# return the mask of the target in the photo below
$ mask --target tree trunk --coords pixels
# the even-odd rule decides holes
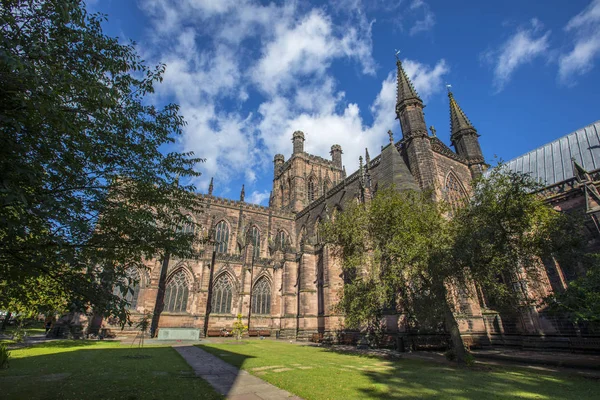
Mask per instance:
[[[8,311],[3,321],[1,326],[0,331],[4,331],[5,330],[12,315],[12,313]]]
[[[443,297],[445,298],[444,305],[444,318],[445,326],[447,331],[450,335],[453,349],[455,354],[457,363],[464,364],[466,359],[467,353],[465,349],[463,341],[460,332],[459,327],[453,312],[447,298],[446,290],[444,290],[446,296]]]
[[[166,279],[167,273],[170,257],[170,252],[166,249],[164,256],[159,279],[157,295],[154,308],[153,317],[151,323],[150,334],[151,338],[155,338],[159,324],[160,317],[164,307],[164,298],[166,287]]]

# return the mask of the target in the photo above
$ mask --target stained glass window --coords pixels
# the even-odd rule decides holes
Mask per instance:
[[[314,201],[316,196],[316,186],[313,178],[309,178],[308,185],[308,200],[310,201]]]
[[[137,268],[131,268],[126,269],[126,276],[123,283],[127,284],[129,287],[124,297],[120,287],[115,287],[112,293],[126,300],[129,304],[126,308],[136,309],[140,290],[140,274]]]
[[[233,296],[233,290],[231,282],[229,277],[227,274],[223,274],[217,279],[213,285],[212,301],[211,306],[212,312],[220,314],[224,314],[231,313],[232,302]]]
[[[178,270],[171,278],[167,284],[164,299],[164,311],[181,313],[186,312],[189,293],[189,282],[186,274],[182,270]]]
[[[260,232],[256,226],[252,226],[250,233],[250,236],[251,242],[253,246],[253,254],[255,258],[259,257],[260,253]]]
[[[263,277],[257,281],[252,289],[252,314],[270,314],[271,296],[271,287],[267,279]]]
[[[286,242],[286,233],[283,231],[279,231],[276,240],[276,247],[281,250],[284,251],[287,245]]]
[[[225,221],[221,221],[216,225],[215,239],[217,243],[217,253],[226,253],[228,248],[229,234],[229,229],[228,225]]]
[[[467,199],[467,195],[463,187],[458,179],[454,173],[450,172],[446,178],[445,193],[445,198],[449,205],[451,210],[451,214],[454,214],[458,209],[464,205]]]

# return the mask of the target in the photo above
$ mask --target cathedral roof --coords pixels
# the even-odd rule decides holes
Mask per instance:
[[[505,163],[506,167],[515,172],[529,173],[538,181],[548,186],[576,177],[574,172],[572,158],[586,170],[591,172],[600,169],[600,120],[573,132]]]
[[[390,144],[382,150],[380,168],[381,184],[384,186],[390,186],[393,184],[396,189],[400,191],[409,190],[420,190],[419,186],[411,173],[402,156],[394,144]]]

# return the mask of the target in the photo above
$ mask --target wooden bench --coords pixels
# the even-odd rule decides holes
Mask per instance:
[[[231,336],[231,331],[229,330],[210,330],[210,328],[207,332],[207,337],[227,337]]]
[[[263,336],[263,337],[267,336],[271,336],[271,331],[269,330],[249,330],[248,332],[248,336],[250,337],[254,337]]]

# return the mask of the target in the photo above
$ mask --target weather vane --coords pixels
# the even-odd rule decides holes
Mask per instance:
[[[446,84],[447,91],[450,92],[450,90],[452,87],[452,85],[450,84]]]
[[[399,55],[401,51],[397,49],[395,49],[395,56],[398,61],[399,59]]]

